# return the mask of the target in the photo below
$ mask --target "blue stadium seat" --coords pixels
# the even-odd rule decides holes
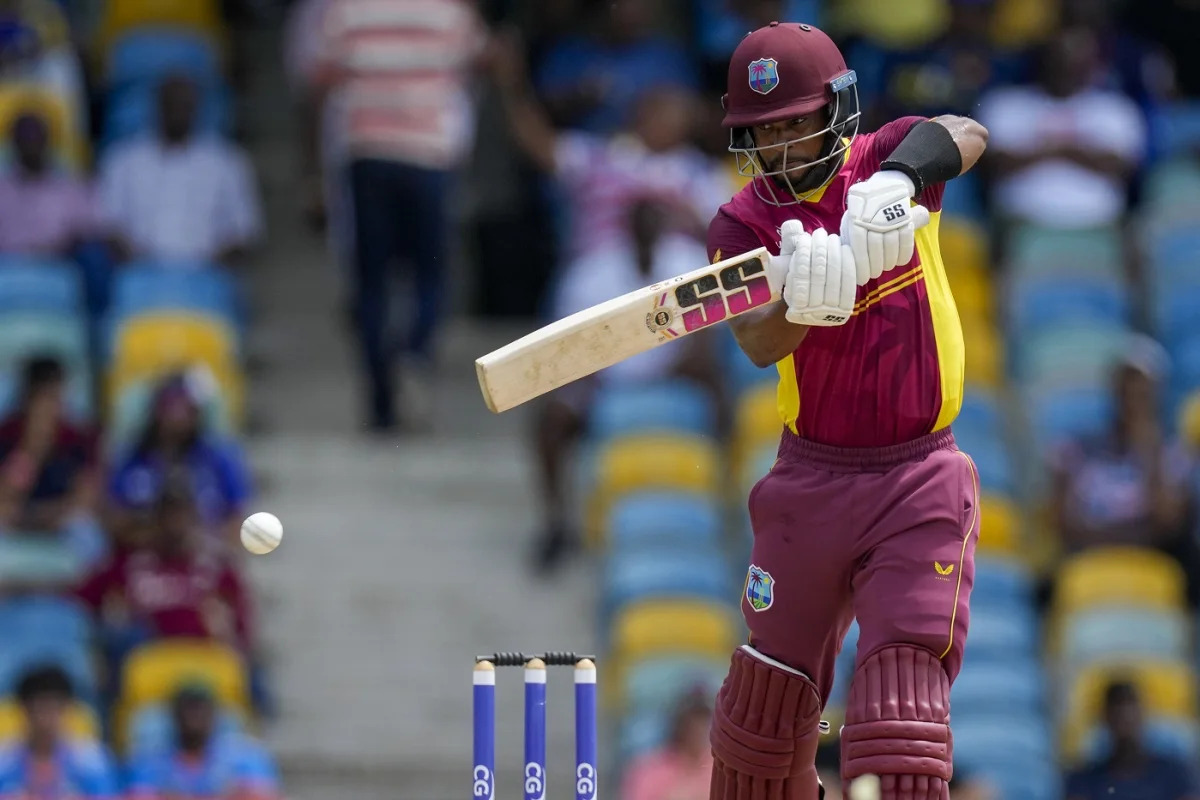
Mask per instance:
[[[1092,662],[1125,659],[1130,657],[1159,658],[1166,660],[1187,660],[1191,632],[1188,621],[1182,614],[1142,608],[1120,608],[1106,607],[1075,613],[1065,620],[1061,640],[1063,665],[1069,669],[1078,669]]]
[[[1045,700],[1045,683],[1040,666],[1034,657],[991,662],[972,656],[968,656],[951,692],[952,712],[956,720],[980,716],[1012,714],[1026,714],[1037,716],[1043,713]],[[973,642],[969,638],[966,651],[970,653]]]
[[[0,314],[0,370],[19,369],[25,360],[36,355],[52,355],[62,360],[70,373],[79,373],[85,378],[88,355],[88,339],[85,323],[82,318],[67,318],[59,314],[25,313]]]
[[[19,312],[50,314],[58,314],[70,317],[82,314],[85,310],[82,284],[78,268],[71,263],[58,260],[45,260],[4,254],[0,259],[0,313]]]
[[[756,367],[741,350],[729,326],[725,324],[718,333],[720,345],[720,357],[725,369],[725,378],[729,382],[733,395],[738,396],[749,388],[767,382],[774,382],[779,378],[775,365],[763,368]]]
[[[1027,225],[1013,231],[1010,244],[1010,268],[1014,277],[1029,274],[1044,276],[1049,274],[1098,276],[1103,275],[1120,276],[1123,270],[1124,256],[1121,231],[1116,227],[1096,229],[1071,230],[1047,228]]]
[[[589,434],[594,438],[602,440],[624,435],[661,432],[680,432],[711,435],[716,425],[716,412],[711,398],[695,385],[682,381],[664,381],[658,384],[605,386],[597,394],[589,418]]]
[[[1055,739],[1050,722],[1044,714],[1016,713],[1004,712],[992,714],[962,714],[952,709],[955,763],[970,772],[982,771],[997,763],[1017,763],[1035,766],[1055,757]]]
[[[737,590],[727,563],[720,551],[702,549],[698,548],[682,552],[675,548],[641,549],[627,553],[614,553],[609,558],[604,571],[602,595],[602,618],[608,620],[622,607],[632,602],[654,598],[697,598],[729,603],[735,599]]]
[[[113,280],[112,294],[105,321],[105,342],[111,345],[117,327],[128,317],[147,312],[162,310],[178,310],[204,314],[224,320],[244,338],[245,326],[241,310],[239,289],[235,280],[228,272],[213,264],[201,263],[170,263],[142,260],[122,267]]]
[[[981,391],[968,389],[964,394],[960,411],[954,422],[954,429],[956,433],[960,426],[993,431],[1000,434],[1004,429],[1003,413],[996,398],[991,395]]]
[[[626,671],[622,696],[625,708],[668,714],[675,708],[681,698],[697,687],[702,687],[714,698],[729,669],[729,659],[705,659],[684,656],[655,658],[635,664]]]
[[[1025,386],[1108,386],[1114,361],[1118,353],[1127,346],[1130,329],[1119,325],[1089,324],[1075,324],[1062,326],[1022,340],[1017,358],[1017,378]]]
[[[995,800],[1061,800],[1063,788],[1061,772],[1050,759],[1035,759],[1023,758],[1011,759],[997,757],[969,772],[988,783],[996,790]]]
[[[52,595],[31,595],[10,598],[0,603],[0,641],[6,641],[44,636],[49,639],[73,642],[87,642],[92,634],[92,623],[88,612],[76,602]]]
[[[618,501],[610,513],[608,540],[613,553],[628,552],[649,546],[709,549],[717,549],[720,545],[721,527],[720,512],[716,505],[695,494],[664,492],[645,492],[627,496]]]
[[[69,676],[78,698],[92,705],[96,700],[97,683],[91,653],[83,643],[60,639],[33,639],[17,638],[5,641],[4,647],[0,649],[0,695],[11,694],[24,673],[31,669],[51,664],[58,666]]]
[[[1011,603],[993,604],[988,595],[973,597],[970,622],[970,632],[965,654],[965,663],[971,664],[1035,658],[1038,652],[1039,632],[1037,619],[1032,606],[1024,607]]]
[[[1066,439],[1103,433],[1111,423],[1114,402],[1111,394],[1088,387],[1080,388],[1050,389],[1028,399],[1028,414],[1038,442],[1045,445]]]
[[[661,746],[666,740],[669,734],[670,718],[665,714],[653,711],[635,712],[623,717],[620,727],[618,750],[618,762],[626,766],[636,758],[646,754]]]
[[[983,206],[983,192],[977,172],[968,173],[946,183],[942,206],[943,213],[948,216],[954,216],[972,220],[982,221],[986,218]]]
[[[101,149],[105,149],[122,140],[153,131],[156,124],[157,114],[157,87],[148,85],[136,85],[111,95],[108,100],[103,125]],[[200,134],[229,135],[232,129],[232,100],[226,87],[216,87],[204,92],[200,102],[196,124]]]
[[[1077,323],[1097,323],[1109,325],[1126,325],[1130,316],[1130,297],[1125,285],[1101,276],[1091,279],[1082,279],[1077,276],[1063,277],[1049,275],[1045,276],[1030,276],[1015,282],[1009,300],[1009,329],[1016,342],[1052,327]]]
[[[1158,286],[1171,283],[1173,276],[1177,274],[1182,277],[1193,276],[1200,265],[1200,231],[1193,226],[1180,226],[1158,236],[1150,243],[1149,266],[1152,284]]]
[[[13,533],[0,537],[0,584],[15,583],[51,588],[74,585],[86,576],[88,565],[83,556],[65,535],[50,533],[36,533],[25,535]]]
[[[972,591],[972,607],[989,605],[996,609],[1010,609],[1015,607],[1025,610],[1031,608],[1034,592],[1033,580],[1027,568],[1018,561],[993,557],[977,557],[975,567],[975,581]]]
[[[1175,344],[1200,335],[1200,268],[1189,281],[1173,283],[1159,286],[1155,291],[1151,311],[1154,323],[1154,327],[1160,341],[1169,349],[1173,349]]]
[[[990,431],[976,430],[966,426],[954,427],[955,438],[959,447],[971,456],[978,470],[981,488],[986,491],[993,493],[1012,495],[1016,492],[1016,479],[1011,457],[1001,431]]]
[[[1164,152],[1168,154],[1188,153],[1200,146],[1200,102],[1192,101],[1179,101],[1166,108],[1160,116],[1159,134]]]
[[[1178,393],[1184,394],[1200,387],[1200,331],[1198,333],[1173,343],[1172,354],[1172,367],[1170,376],[1173,389]]]
[[[105,81],[107,90],[121,91],[131,85],[142,84],[156,85],[171,74],[186,74],[203,86],[217,85],[222,80],[219,56],[211,40],[202,34],[179,29],[141,28],[124,35],[112,45],[109,51]]]

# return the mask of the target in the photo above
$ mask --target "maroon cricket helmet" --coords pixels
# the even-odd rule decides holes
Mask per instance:
[[[739,155],[743,173],[756,177],[773,178],[787,186],[793,195],[815,188],[812,183],[823,184],[837,164],[849,141],[856,134],[860,115],[856,73],[848,68],[840,50],[829,36],[812,25],[773,22],[745,36],[732,55],[729,68],[727,92],[721,100],[725,113],[723,125],[731,130],[730,150]],[[814,135],[825,139],[820,158],[810,161],[792,160],[775,172],[763,172],[751,131],[754,126],[806,116],[829,106],[826,127]],[[788,172],[812,166],[800,187],[793,187]]]

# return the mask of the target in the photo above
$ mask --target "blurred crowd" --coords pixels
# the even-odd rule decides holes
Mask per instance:
[[[237,57],[228,26],[245,8],[211,2],[3,0],[0,4],[0,798],[269,798],[281,796],[274,762],[254,734],[272,711],[237,530],[255,495],[250,466],[241,450],[245,295],[239,270],[264,236],[256,174],[234,135]]]
[[[718,206],[742,186],[719,123],[728,56],[745,32],[776,19],[815,23],[836,36],[856,74],[867,131],[901,114],[966,113],[988,126],[991,144],[981,168],[948,186],[941,228],[942,252],[964,325],[968,391],[954,434],[980,466],[983,523],[966,666],[955,690],[956,797],[1087,800],[1104,797],[1197,798],[1196,601],[1200,578],[1195,510],[1200,442],[1200,69],[1190,37],[1200,28],[1200,4],[1186,0],[603,0],[376,2],[374,14],[356,14],[354,0],[301,0],[292,4],[286,56],[306,146],[309,212],[329,233],[330,252],[344,271],[364,365],[364,415],[375,431],[390,432],[423,425],[422,387],[435,372],[449,262],[462,257],[470,267],[473,313],[545,322],[701,264],[703,231]],[[625,799],[665,800],[706,796],[708,703],[741,631],[734,604],[746,554],[745,491],[770,465],[779,431],[772,370],[757,370],[717,331],[639,357],[555,393],[535,407],[532,445],[543,518],[530,557],[547,574],[585,542],[602,557],[600,615]],[[836,721],[844,680],[826,712]]]

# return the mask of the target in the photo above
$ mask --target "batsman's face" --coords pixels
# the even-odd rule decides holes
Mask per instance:
[[[814,114],[806,117],[757,125],[752,130],[755,145],[759,148],[758,157],[765,173],[780,172],[786,168],[788,177],[794,181],[800,179],[808,169],[807,165],[821,156],[823,137],[818,135],[826,126],[823,116]]]

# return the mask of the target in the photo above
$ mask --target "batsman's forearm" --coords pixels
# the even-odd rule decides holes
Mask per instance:
[[[728,321],[739,346],[755,365],[761,368],[768,367],[788,356],[800,345],[807,333],[808,326],[794,324],[786,320],[787,306],[782,300],[768,306],[745,313]]]

